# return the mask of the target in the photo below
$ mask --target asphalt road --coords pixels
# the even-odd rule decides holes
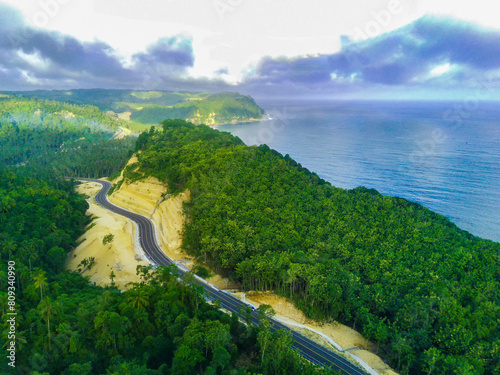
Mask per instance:
[[[107,194],[112,185],[109,181],[88,179],[82,178],[78,180],[100,183],[103,187],[97,194],[95,198],[97,203],[113,212],[126,217],[137,223],[139,230],[139,240],[142,248],[151,261],[157,265],[166,266],[173,264],[177,266],[177,264],[167,257],[158,244],[157,245],[153,224],[151,220],[142,215],[126,210],[109,202],[107,198]],[[334,352],[329,350],[279,322],[274,319],[270,319],[272,331],[280,329],[291,331],[291,335],[294,341],[292,347],[297,348],[302,355],[310,361],[318,365],[332,368],[344,374],[366,375],[365,371],[356,365]],[[249,306],[228,293],[223,291],[212,285],[208,284],[197,278],[194,280],[203,287],[207,293],[210,300],[219,299],[221,307],[236,313],[244,319],[240,314],[241,308]],[[257,311],[252,311],[253,324],[258,324]],[[179,267],[179,274],[182,275],[187,272]]]

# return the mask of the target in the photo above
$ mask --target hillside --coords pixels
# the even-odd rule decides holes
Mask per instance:
[[[66,176],[99,177],[112,174],[120,170],[125,164],[130,150],[134,147],[136,137],[125,137],[121,139],[112,139],[120,130],[123,135],[128,123],[101,112],[97,107],[89,105],[78,105],[55,101],[14,96],[0,98],[0,164],[21,167],[18,171],[29,175],[53,174]]]
[[[89,129],[95,132],[100,131],[113,133],[117,131],[120,126],[124,127],[128,127],[128,123],[102,112],[95,106],[87,104],[72,104],[61,101],[49,100],[10,95],[5,97],[0,97],[0,121],[4,123],[21,124],[34,128],[66,129],[71,128],[84,129]]]
[[[47,91],[43,90],[9,93],[13,95],[20,95],[24,97],[30,97],[54,100],[80,105],[85,104],[96,106],[101,110],[119,118],[142,124],[155,125],[164,120],[180,118],[199,124],[216,125],[226,123],[253,121],[262,119],[264,112],[250,96],[246,96],[236,93],[221,93],[217,94],[184,92],[116,90],[93,89],[91,90]]]
[[[291,159],[265,146],[248,147],[231,135],[180,121],[165,121],[162,131],[143,133],[137,141],[139,168],[145,173],[168,183],[173,193],[189,188],[192,200],[186,207],[187,218],[183,246],[190,255],[206,258],[213,268],[235,279],[251,290],[273,290],[290,299],[310,317],[328,320],[335,319],[359,329],[369,339],[377,342],[387,360],[400,372],[416,374],[432,372],[446,374],[458,373],[465,368],[471,373],[494,373],[500,371],[500,271],[498,267],[500,244],[478,238],[460,229],[446,218],[408,200],[383,196],[373,189],[360,188],[349,190],[335,188]]]
[[[55,188],[51,182],[21,177],[11,171],[0,168],[1,217],[0,238],[0,273],[4,276],[0,293],[2,316],[15,311],[15,345],[13,349],[5,345],[4,355],[15,351],[16,368],[11,368],[7,360],[0,362],[0,374],[17,374],[20,368],[27,374],[77,374],[94,375],[107,374],[184,375],[228,373],[237,375],[256,374],[333,375],[333,371],[317,368],[291,349],[291,337],[283,332],[271,333],[268,325],[255,326],[242,324],[237,316],[224,313],[214,304],[209,304],[190,274],[180,279],[173,268],[161,267],[156,272],[145,266],[137,268],[137,282],[128,286],[128,290],[121,291],[115,287],[115,273],[108,274],[111,286],[104,288],[92,284],[79,273],[97,268],[107,268],[107,264],[96,264],[90,256],[80,261],[80,272],[65,271],[66,254],[74,247],[88,220],[85,216],[87,205],[83,197],[73,192],[74,184],[68,181],[63,188]],[[111,238],[111,246],[104,246],[109,262],[121,248]],[[6,332],[10,326],[6,318],[2,324],[4,342],[8,342]],[[103,238],[90,233],[92,241],[101,242]],[[15,291],[15,305],[6,304]],[[8,282],[7,275],[15,280]]]
[[[96,205],[89,208],[84,196],[75,193],[75,182],[66,177],[70,175],[109,175],[115,169],[119,170],[135,140],[132,136],[121,140],[111,140],[113,125],[119,123],[95,108],[48,101],[17,98],[6,99],[0,103],[2,116],[0,122],[0,269],[2,287],[0,291],[1,313],[15,312],[15,326],[4,319],[2,325],[3,351],[5,360],[0,363],[0,374],[138,374],[161,375],[227,374],[244,375],[249,374],[332,375],[333,371],[316,367],[291,348],[292,338],[283,331],[271,333],[266,319],[258,326],[241,324],[236,314],[230,315],[220,310],[216,303],[209,304],[190,273],[179,279],[175,269],[160,267],[155,271],[136,261],[130,247],[132,226],[128,221],[115,217]],[[180,194],[159,205],[157,210],[165,217],[182,207]],[[133,189],[124,182],[120,197],[124,198],[125,187]],[[13,352],[15,356],[15,369],[11,364]],[[67,271],[68,265],[77,272]],[[15,339],[10,335],[15,327]]]

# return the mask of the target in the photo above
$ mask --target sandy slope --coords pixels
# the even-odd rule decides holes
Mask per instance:
[[[253,305],[268,304],[272,306],[276,313],[277,318],[294,323],[298,323],[314,329],[327,335],[344,349],[357,356],[363,360],[379,374],[390,375],[398,375],[393,371],[372,351],[376,351],[376,346],[365,338],[358,332],[346,326],[339,323],[331,323],[321,324],[306,318],[303,312],[298,309],[290,302],[283,298],[270,293],[247,293],[244,298]],[[325,340],[318,336],[312,335],[306,330],[303,330],[306,335],[312,339],[326,345]],[[241,299],[241,294],[236,295]]]
[[[192,262],[191,258],[181,251],[182,239],[182,235],[184,224],[183,203],[190,199],[190,194],[188,190],[175,196],[169,195],[167,187],[157,179],[153,177],[148,178],[130,183],[126,180],[109,198],[110,202],[134,212],[139,213],[153,220],[156,226],[161,247],[170,258],[184,263],[189,266]],[[128,163],[133,164],[137,160],[134,156]],[[123,177],[121,176],[118,181]]]
[[[130,121],[131,119],[132,112],[123,112],[121,113],[117,113],[117,117],[123,120]]]
[[[75,271],[84,258],[94,257],[97,263],[89,270],[85,271],[82,275],[90,277],[90,281],[102,286],[111,284],[110,275],[112,270],[116,276],[114,280],[117,287],[124,290],[126,283],[139,281],[136,271],[137,265],[147,265],[146,261],[136,260],[134,249],[134,237],[135,227],[129,219],[113,213],[103,208],[95,202],[94,197],[102,185],[95,183],[85,183],[77,186],[77,191],[88,196],[89,208],[87,214],[96,219],[89,225],[90,229],[79,239],[80,245],[69,254],[67,268]],[[110,244],[102,245],[103,237],[108,234],[114,234],[114,239]]]
[[[237,281],[228,279],[221,276],[217,274],[214,274],[214,275],[208,278],[207,277],[207,281],[221,289],[226,289],[229,291],[236,291],[240,290],[241,286]]]
[[[90,277],[90,281],[100,285],[109,285],[111,270],[116,275],[115,284],[122,290],[128,282],[139,282],[136,272],[137,265],[148,265],[136,254],[141,252],[136,247],[135,226],[129,219],[113,213],[96,204],[94,197],[101,187],[96,183],[85,183],[78,186],[77,192],[87,195],[90,207],[86,214],[96,218],[87,231],[80,239],[81,243],[74,251],[69,254],[67,267],[72,270],[76,270],[81,261],[86,258],[93,257],[97,260],[91,270],[86,270],[82,275]],[[167,188],[159,181],[152,177],[132,183],[126,182],[108,198],[113,203],[151,218],[155,223],[161,247],[170,258],[181,261],[189,267],[193,260],[181,252],[182,234],[184,224],[183,203],[190,199],[189,190],[175,196],[167,195]],[[103,237],[108,234],[113,234],[114,238],[112,242],[106,245],[102,244]],[[128,165],[136,163],[138,159],[134,156],[129,161]],[[123,179],[123,174],[114,183]]]

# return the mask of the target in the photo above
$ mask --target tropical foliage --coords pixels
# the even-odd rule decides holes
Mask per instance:
[[[263,112],[251,97],[234,93],[213,94],[204,99],[187,101],[168,107],[158,105],[149,105],[141,106],[142,109],[137,111],[132,115],[132,119],[141,123],[151,124],[155,124],[167,119],[185,119],[197,124],[204,124],[213,125],[234,122],[240,122],[258,119],[262,118]]]
[[[262,118],[264,112],[251,97],[229,92],[217,94],[181,92],[154,91],[111,90],[95,89],[93,90],[48,91],[41,90],[32,92],[19,92],[14,94],[18,96],[33,98],[58,100],[58,103],[64,102],[101,110],[113,113],[130,113],[132,122],[124,122],[129,128],[140,129],[139,124],[157,124],[166,119],[174,119],[179,118],[191,121],[198,124],[202,123],[212,125],[234,122],[241,122]],[[116,117],[108,116],[116,122],[121,122]],[[97,112],[95,118],[99,118]]]
[[[122,139],[111,139],[118,129],[118,125],[124,125],[111,117],[103,114],[97,108],[90,106],[79,106],[49,101],[19,98],[0,99],[0,163],[7,165],[19,167],[23,166],[21,173],[41,175],[55,174],[69,177],[73,176],[84,177],[100,177],[113,174],[123,168],[129,156],[129,151],[134,148],[135,138],[129,137]]]
[[[88,222],[85,213],[87,206],[84,198],[73,193],[73,185],[69,181],[64,189],[53,188],[49,183],[18,176],[8,170],[0,171],[0,188],[2,199],[0,222],[0,306],[2,318],[2,345],[10,341],[7,336],[7,260],[15,261],[16,287],[16,370],[10,368],[5,360],[0,362],[0,373],[45,374],[235,374],[332,374],[327,370],[318,370],[290,348],[292,339],[283,333],[271,333],[267,324],[256,327],[242,325],[236,315],[228,316],[216,307],[205,302],[201,287],[193,283],[189,275],[181,282],[174,268],[160,268],[154,272],[148,267],[139,267],[143,282],[134,285],[124,293],[114,287],[102,288],[92,285],[77,273],[63,270],[67,253],[75,244],[75,240]],[[263,335],[270,336],[265,351],[259,345],[259,338]]]
[[[0,298],[2,360],[0,366],[0,374],[69,375],[110,374],[232,374],[333,374],[330,370],[317,369],[291,348],[291,337],[282,332],[273,334],[265,322],[258,327],[243,325],[235,313],[231,316],[220,311],[217,304],[208,304],[202,291],[189,274],[181,281],[173,268],[160,268],[154,271],[147,267],[137,268],[143,282],[131,285],[129,290],[123,292],[113,287],[102,288],[93,285],[78,273],[65,270],[68,253],[77,245],[76,241],[90,220],[85,215],[88,205],[84,197],[74,193],[75,182],[64,178],[69,175],[86,173],[94,175],[118,170],[134,140],[119,148],[110,138],[111,132],[84,126],[84,122],[74,124],[54,112],[68,109],[68,105],[16,98],[16,103],[24,109],[17,112],[12,100],[0,101],[3,116],[0,121]],[[15,328],[16,368],[9,367],[6,353],[11,341],[8,321],[10,308],[7,286],[15,289],[16,324]],[[80,263],[79,270],[91,269],[97,261],[91,256]],[[116,155],[109,170],[103,170],[104,159]],[[36,125],[29,120],[36,111],[43,117]],[[82,153],[85,143],[82,137],[89,141],[88,148],[94,147],[93,153]],[[102,237],[103,244],[113,241],[112,234]],[[15,281],[9,282],[7,276],[9,271],[15,273]],[[82,113],[80,107],[71,107],[71,113]],[[109,153],[106,148],[117,148],[116,154]],[[263,346],[262,336],[268,338]],[[88,164],[88,170],[79,169]],[[79,166],[71,170],[68,165]]]
[[[192,199],[186,210],[188,217],[184,240],[184,248],[193,255],[206,258],[212,268],[240,281],[246,289],[272,290],[291,299],[311,317],[328,320],[337,319],[357,329],[380,346],[383,355],[402,373],[475,374],[500,373],[500,244],[478,238],[460,229],[446,218],[407,200],[385,196],[372,189],[360,188],[349,190],[335,188],[291,159],[265,146],[249,147],[229,134],[177,120],[164,122],[162,131],[143,133],[137,141],[139,163],[135,167],[147,175],[153,175],[165,181],[174,192],[190,188]]]

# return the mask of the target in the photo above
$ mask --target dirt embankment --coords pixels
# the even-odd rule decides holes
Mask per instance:
[[[118,288],[125,289],[127,283],[141,281],[136,274],[136,265],[147,265],[147,263],[139,258],[135,252],[135,227],[129,219],[113,213],[97,204],[94,199],[95,195],[101,188],[101,184],[86,182],[77,187],[78,192],[88,197],[89,207],[87,214],[94,219],[85,234],[79,239],[80,245],[68,255],[67,269],[77,271],[80,264],[84,259],[95,258],[95,263],[91,268],[84,271],[82,275],[90,277],[90,281],[102,286],[111,285],[111,272],[115,274],[114,282]],[[114,236],[111,242],[103,244],[104,237],[110,234]]]
[[[87,214],[94,219],[83,236],[79,239],[80,245],[68,255],[67,268],[77,271],[81,262],[85,259],[94,258],[95,263],[90,269],[80,266],[83,276],[90,276],[90,281],[102,286],[111,284],[111,271],[115,276],[114,281],[117,287],[124,290],[128,283],[141,281],[136,274],[136,266],[149,264],[141,258],[142,252],[136,240],[136,227],[129,219],[106,210],[95,202],[94,196],[101,188],[100,184],[88,182],[82,184],[77,187],[78,192],[88,197],[89,207]],[[109,198],[111,202],[117,205],[152,218],[155,224],[159,242],[161,247],[170,258],[182,262],[188,266],[192,265],[192,259],[181,252],[182,236],[184,224],[183,203],[190,199],[189,191],[173,196],[168,194],[166,186],[152,177],[131,183],[124,181],[121,185]],[[113,241],[103,244],[104,237],[109,234],[113,235]],[[137,163],[137,159],[134,155],[127,165]],[[120,182],[123,178],[123,171],[121,175],[114,183]]]
[[[165,184],[153,177],[149,177],[135,182],[124,181],[119,188],[114,191],[109,197],[110,202],[134,212],[139,213],[147,217],[152,219],[155,224],[158,235],[159,244],[169,258],[179,261],[189,266],[192,262],[192,258],[181,251],[182,240],[182,236],[185,220],[183,212],[183,203],[189,201],[191,193],[187,190],[174,196],[168,193],[168,189]],[[127,165],[133,164],[137,162],[137,157],[132,157]],[[123,178],[123,174],[114,182],[119,183]]]
[[[364,361],[379,374],[388,375],[397,375],[383,360],[374,353],[377,349],[376,345],[371,342],[358,332],[340,323],[328,323],[322,324],[307,318],[302,311],[298,309],[289,301],[272,293],[262,293],[250,292],[244,295],[246,301],[257,307],[262,304],[267,304],[272,306],[276,313],[276,317],[285,322],[290,322],[292,328],[297,329],[292,324],[301,324],[320,332],[328,336],[338,344],[346,351],[356,355]],[[306,329],[298,329],[302,333],[315,341],[328,347],[332,347],[324,338]],[[241,299],[243,294],[237,292],[236,296]]]

